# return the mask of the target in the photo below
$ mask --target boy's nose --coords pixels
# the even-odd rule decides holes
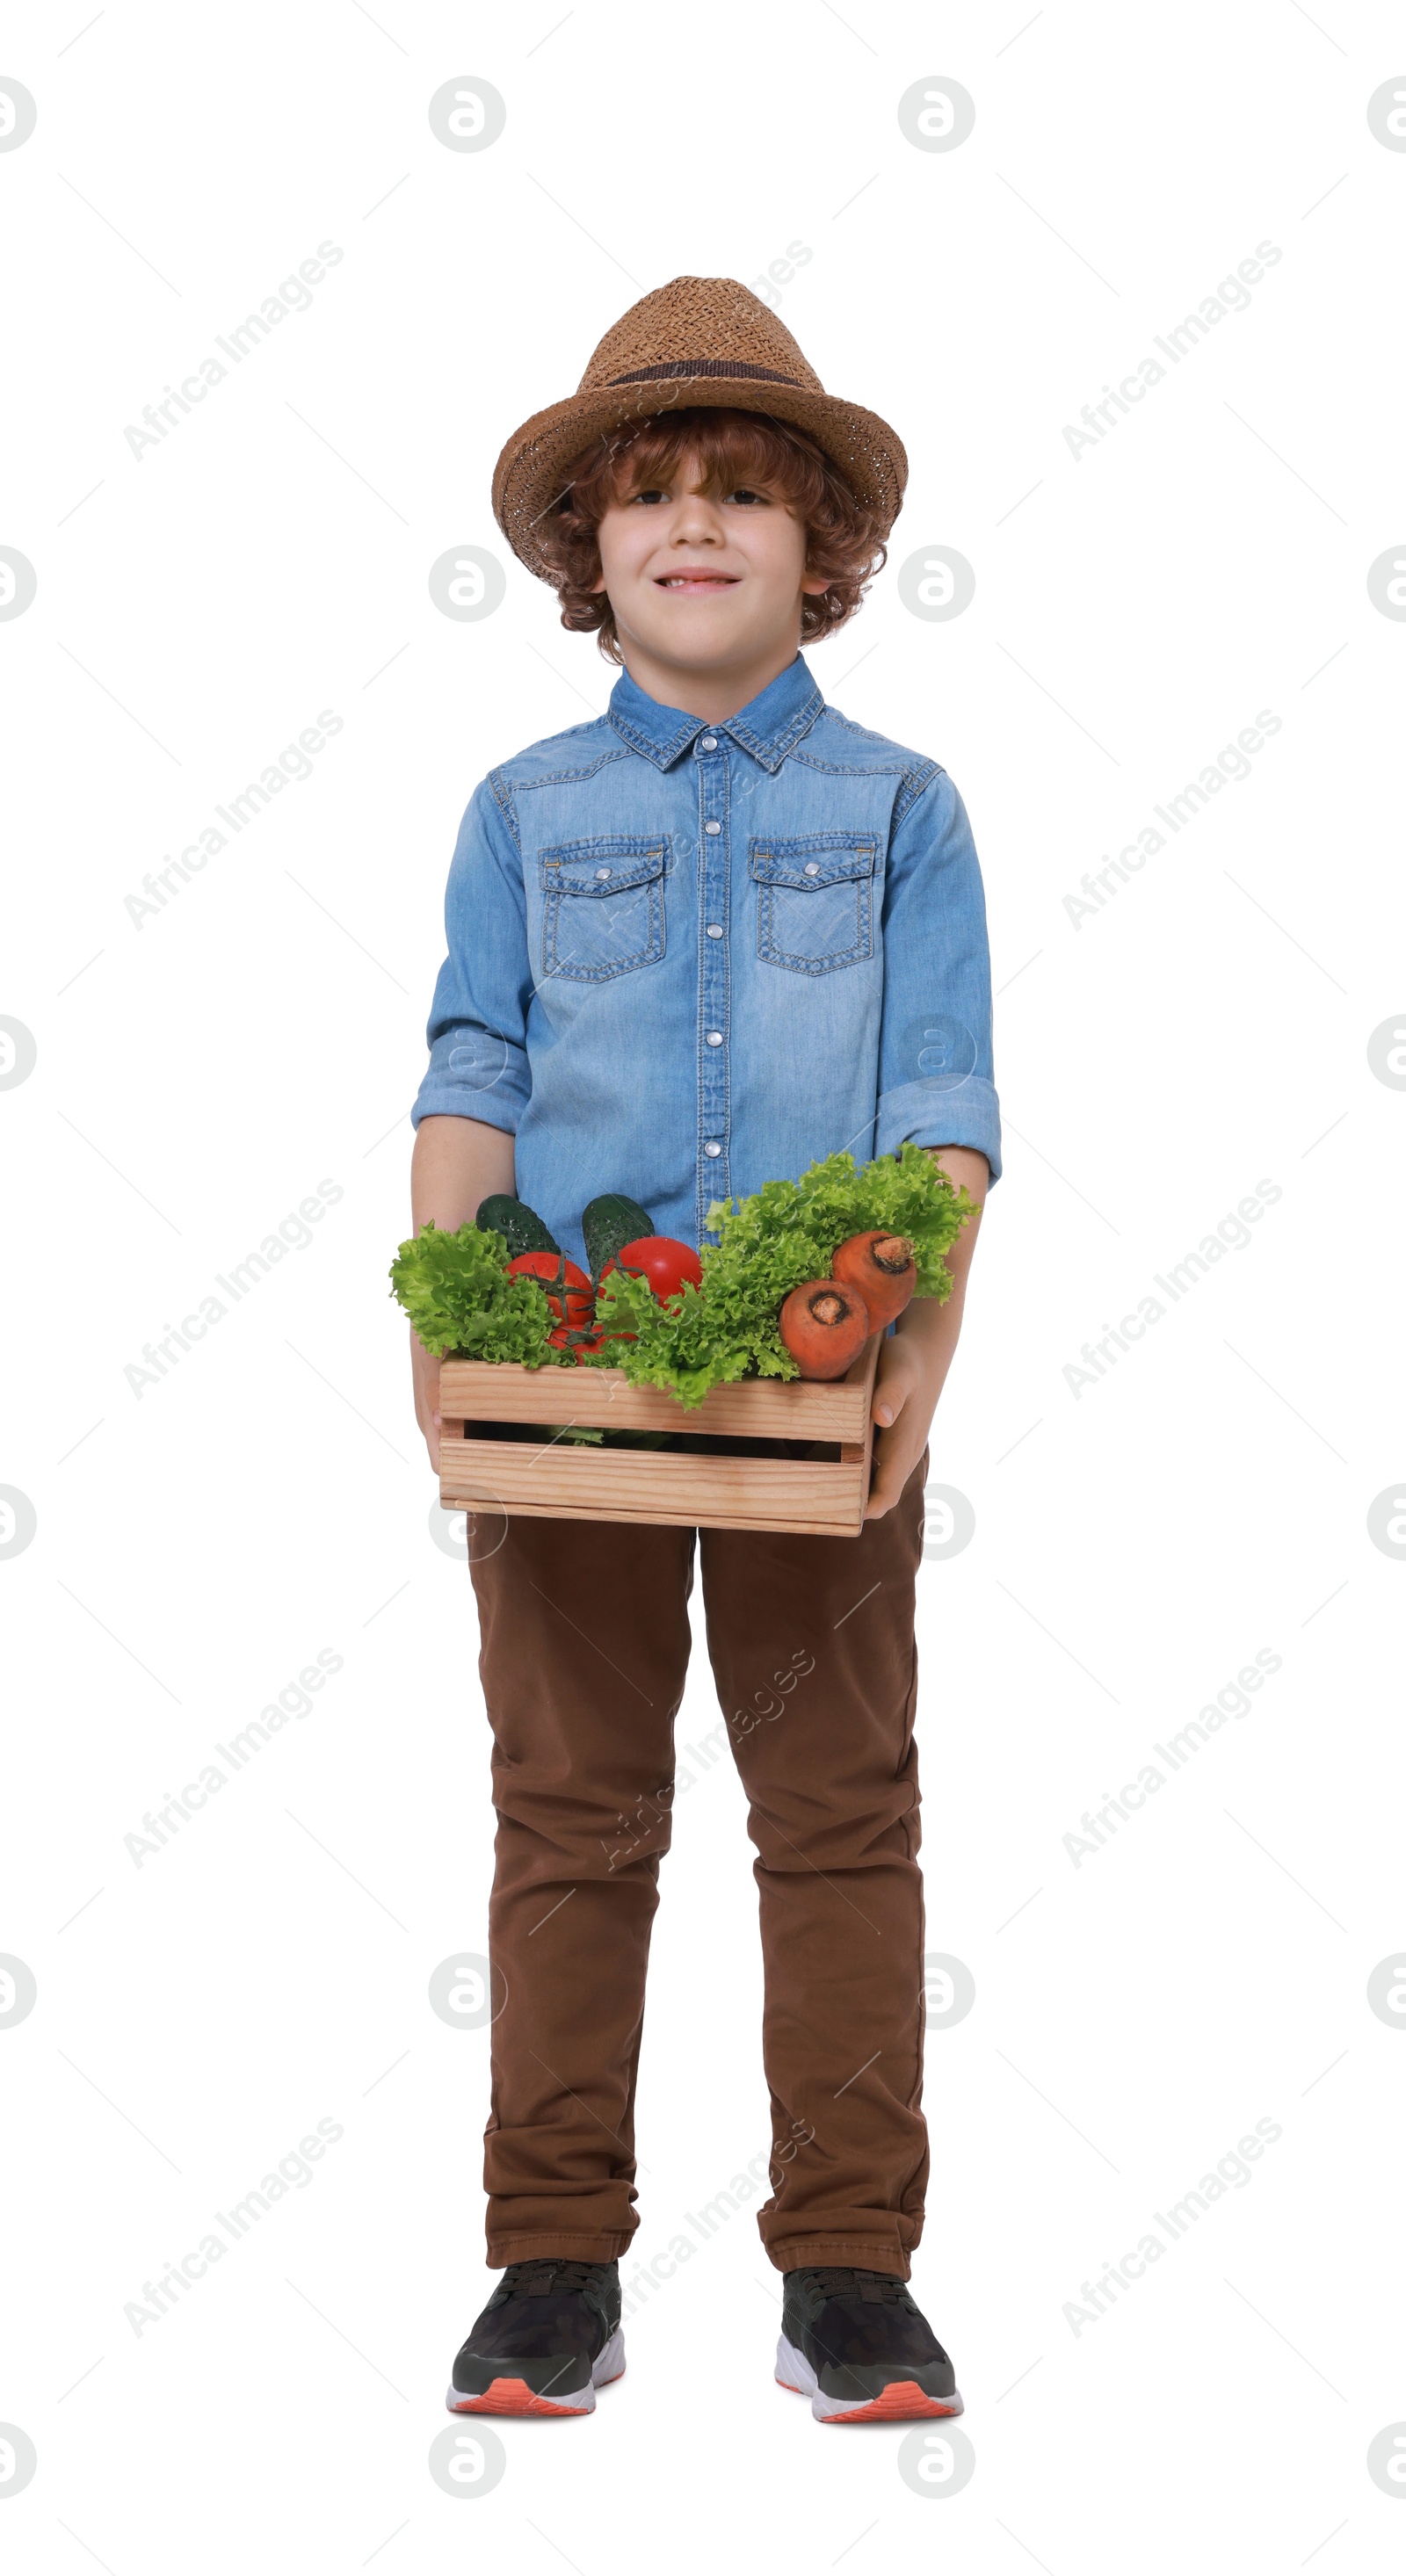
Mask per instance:
[[[693,545],[701,543],[721,543],[725,537],[717,504],[705,495],[689,495],[680,508],[673,538],[675,545]]]

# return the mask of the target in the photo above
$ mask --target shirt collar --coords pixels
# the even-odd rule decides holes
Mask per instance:
[[[665,771],[705,732],[726,733],[768,771],[775,772],[821,714],[825,702],[803,657],[798,654],[793,662],[732,718],[713,724],[650,698],[624,670],[613,688],[608,707],[608,718],[625,743]]]

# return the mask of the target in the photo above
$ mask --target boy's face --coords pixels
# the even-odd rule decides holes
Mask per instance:
[[[750,673],[770,663],[783,670],[799,648],[802,595],[822,593],[829,584],[805,573],[807,531],[781,498],[763,486],[748,486],[709,495],[702,490],[699,460],[684,455],[661,482],[649,485],[607,508],[597,531],[603,576],[595,586],[608,594],[626,662],[691,675]]]

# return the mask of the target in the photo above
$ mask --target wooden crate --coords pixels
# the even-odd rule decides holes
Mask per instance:
[[[666,1391],[632,1386],[617,1370],[529,1370],[517,1364],[446,1360],[441,1369],[440,1501],[445,1507],[491,1513],[852,1536],[859,1534],[869,1487],[872,1443],[871,1404],[880,1335],[874,1335],[844,1378],[831,1382],[756,1380],[715,1388],[698,1408],[685,1408]],[[700,1433],[719,1442],[718,1455],[604,1449],[563,1441],[552,1429],[563,1424]],[[838,1444],[834,1462],[728,1454],[728,1444],[744,1439]],[[541,1426],[541,1444],[465,1435],[465,1427],[498,1422]]]

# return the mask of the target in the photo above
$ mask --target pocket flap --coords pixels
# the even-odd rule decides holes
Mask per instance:
[[[759,883],[805,892],[873,876],[879,846],[874,838],[841,833],[824,833],[782,840],[752,839],[749,844],[750,875]]]
[[[569,844],[539,852],[539,880],[542,891],[582,897],[607,897],[648,883],[664,874],[667,846],[665,839],[615,835]]]

